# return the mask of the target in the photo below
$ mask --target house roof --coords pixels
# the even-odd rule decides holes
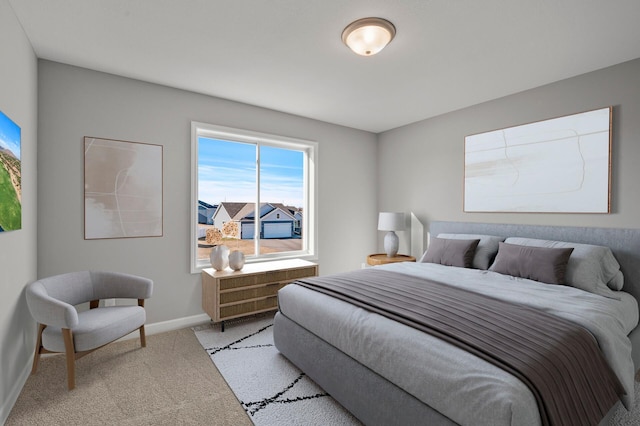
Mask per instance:
[[[221,202],[219,205],[218,211],[226,210],[227,214],[231,217],[231,219],[237,220],[236,218],[241,210],[246,207],[247,203],[239,202]]]
[[[212,205],[205,202],[201,200],[198,200],[198,204],[204,207],[210,209],[219,207],[216,205]]]
[[[232,220],[254,220],[255,212],[254,203],[223,202],[219,206],[218,211],[220,211],[224,208],[230,216]],[[280,209],[286,214],[292,217],[292,215],[284,205],[280,203],[260,203],[260,217],[263,217],[276,209]]]
[[[243,219],[254,210],[254,203],[245,203],[241,210],[239,210],[235,216],[232,218],[235,220],[241,220]]]
[[[286,206],[285,208],[293,215],[295,215],[297,213],[302,214],[302,208],[300,208],[293,206]]]

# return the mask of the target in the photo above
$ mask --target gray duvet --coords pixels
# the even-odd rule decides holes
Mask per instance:
[[[525,385],[506,372],[462,350],[429,335],[336,299],[296,285],[289,285],[280,291],[280,310],[286,316],[459,424],[530,425],[541,424],[534,397]],[[424,277],[504,299],[524,303],[577,322],[591,330],[628,394],[623,401],[628,408],[632,405],[634,365],[631,360],[631,345],[626,335],[638,323],[638,309],[634,298],[623,293],[621,300],[608,299],[566,286],[557,286],[504,276],[496,273],[421,263],[404,263],[378,267],[398,272]]]

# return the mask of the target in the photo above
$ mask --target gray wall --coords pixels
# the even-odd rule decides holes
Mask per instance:
[[[376,244],[376,213],[377,135],[269,110],[52,62],[40,60],[39,69],[39,203],[44,208],[38,217],[38,273],[40,277],[81,269],[106,269],[148,276],[155,281],[154,295],[147,303],[148,323],[157,323],[201,314],[201,275],[189,273],[190,211],[190,121],[196,121],[316,141],[319,145],[318,180],[319,256],[320,272],[324,274],[358,268]],[[83,240],[83,136],[90,136],[156,144],[164,146],[164,237],[158,238]]]
[[[379,209],[414,211],[427,230],[429,221],[442,220],[481,222],[640,228],[640,198],[637,193],[640,179],[640,59],[629,62],[481,104],[379,134]],[[464,138],[468,135],[599,108],[613,105],[612,188],[612,214],[567,214],[463,213]],[[407,238],[402,234],[401,251],[407,252]]]
[[[29,363],[35,341],[35,325],[27,309],[23,293],[24,286],[36,278],[37,186],[37,156],[36,152],[37,134],[37,61],[29,42],[7,1],[0,0],[0,56],[2,63],[0,67],[0,109],[21,127],[22,193],[22,229],[0,233],[0,424],[3,424],[29,373]]]

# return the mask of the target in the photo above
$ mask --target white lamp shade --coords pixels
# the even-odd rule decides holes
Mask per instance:
[[[402,212],[379,212],[378,230],[383,231],[400,231],[405,229],[405,214]]]

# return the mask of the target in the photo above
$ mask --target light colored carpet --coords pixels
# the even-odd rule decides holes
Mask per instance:
[[[114,343],[98,350],[76,362],[76,388],[70,392],[66,389],[66,370],[64,357],[59,355],[42,358],[37,374],[29,377],[5,425],[183,425],[251,425],[249,418],[199,343],[191,329],[185,329],[171,332],[147,336],[147,348],[141,348],[138,339]]]
[[[630,411],[628,411],[623,407],[621,402],[618,402],[608,425],[615,426],[640,426],[640,384],[638,381],[638,375],[636,375],[636,380],[634,384],[634,408]]]
[[[279,353],[273,343],[273,314],[251,318],[227,325],[224,333],[216,326],[205,325],[194,329],[198,338],[256,426],[295,425],[311,426],[316,425],[361,425],[358,421],[323,390]]]

